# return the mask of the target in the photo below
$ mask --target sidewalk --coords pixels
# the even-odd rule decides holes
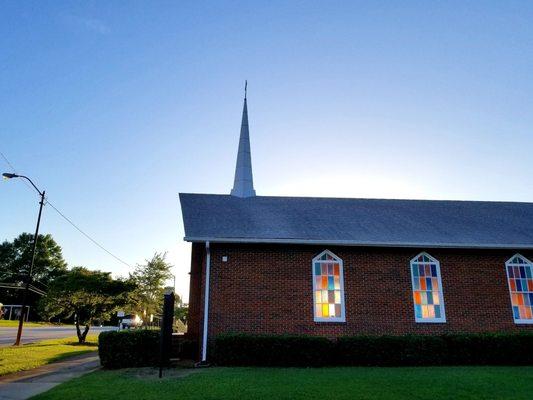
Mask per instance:
[[[98,356],[95,352],[70,358],[33,369],[7,375],[0,377],[0,400],[20,400],[27,399],[33,396],[46,391],[63,382],[82,375],[99,368],[99,360]]]

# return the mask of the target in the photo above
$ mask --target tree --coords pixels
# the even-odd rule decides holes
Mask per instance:
[[[0,281],[17,282],[24,280],[28,273],[31,263],[33,239],[33,234],[27,233],[22,233],[11,242],[5,240],[0,246]],[[68,265],[63,258],[61,247],[55,241],[50,234],[38,236],[35,261],[33,271],[33,279],[47,285],[52,280],[66,271]]]
[[[16,283],[20,283],[25,281],[27,277],[31,263],[33,239],[33,234],[27,233],[22,233],[11,242],[7,240],[0,244],[0,282]],[[67,269],[67,264],[63,258],[61,247],[55,241],[50,234],[38,236],[35,261],[32,273],[32,277],[38,287],[45,288],[57,277],[63,274]],[[3,296],[4,303],[18,303],[21,294],[20,290],[7,290]],[[36,294],[30,294],[27,304],[33,307],[37,302],[39,298]]]
[[[146,260],[145,264],[140,264],[136,266],[135,270],[130,277],[136,285],[136,289],[132,295],[132,305],[135,312],[145,315],[156,314],[161,312],[165,285],[165,282],[172,277],[171,271],[172,265],[166,261],[166,253],[155,253],[151,260]]]
[[[97,321],[108,320],[117,309],[128,304],[130,294],[135,288],[135,284],[130,280],[113,279],[109,272],[92,271],[82,267],[76,267],[58,277],[52,282],[46,295],[41,301],[40,306],[43,312],[49,317],[56,317],[69,318],[74,316],[79,343],[84,343],[91,324]]]

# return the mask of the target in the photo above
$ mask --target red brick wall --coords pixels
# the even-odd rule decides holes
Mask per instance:
[[[532,330],[533,326],[514,325],[505,271],[505,263],[516,251],[428,249],[399,249],[317,246],[211,244],[211,273],[209,323],[209,337],[225,332],[310,334],[328,336],[366,334],[389,334],[506,331]],[[343,259],[346,323],[318,323],[313,321],[312,258],[327,248]],[[426,251],[440,262],[447,323],[439,324],[415,323],[409,260],[422,251]],[[189,333],[201,333],[203,302],[204,280],[192,282],[197,275],[191,275],[191,309]],[[205,244],[193,245],[193,271],[205,270]],[[521,252],[526,257],[533,258],[533,252]],[[228,256],[228,262],[222,262],[222,256]]]

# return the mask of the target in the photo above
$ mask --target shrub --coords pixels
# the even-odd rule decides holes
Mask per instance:
[[[365,366],[418,366],[441,365],[533,365],[533,333],[522,333],[518,334],[471,334],[380,336],[364,336],[342,337],[332,341],[322,337],[302,336],[228,334],[215,337],[210,359],[220,365],[289,366],[313,366],[336,365]]]
[[[101,365],[105,368],[113,369],[122,368],[152,366],[157,365],[159,357],[159,352],[160,332],[152,330],[128,330],[124,331],[111,331],[99,333],[99,354]]]
[[[334,348],[334,343],[326,338],[320,337],[285,335],[257,335],[235,334],[224,334],[216,337],[211,352],[211,360],[220,365],[245,366],[322,366],[331,364],[330,357]]]

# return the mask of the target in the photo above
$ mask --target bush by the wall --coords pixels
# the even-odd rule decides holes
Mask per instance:
[[[235,334],[224,334],[216,337],[211,352],[210,359],[220,365],[245,366],[322,366],[331,364],[330,357],[334,348],[334,343],[326,338],[321,337],[288,335],[257,335]]]
[[[154,366],[158,364],[159,352],[160,332],[152,330],[127,330],[123,331],[111,331],[99,333],[99,355],[102,367],[111,369],[135,367]]]
[[[439,365],[533,365],[533,333],[521,333],[519,334],[471,334],[437,335],[373,336],[341,337],[334,341],[322,337],[265,335],[227,334],[216,337],[210,353],[210,359],[220,365],[290,366],[313,366],[336,365],[367,366],[416,366]]]

